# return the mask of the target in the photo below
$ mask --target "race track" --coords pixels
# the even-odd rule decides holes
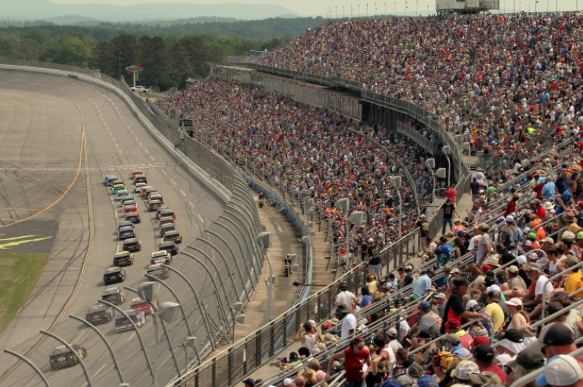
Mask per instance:
[[[113,174],[124,180],[128,190],[134,190],[129,177],[131,170],[140,169],[147,174],[148,184],[158,189],[167,205],[175,211],[183,242],[179,246],[181,251],[224,212],[224,202],[182,168],[151,136],[121,98],[104,88],[70,78],[26,72],[0,70],[0,216],[5,227],[0,228],[0,239],[25,235],[40,235],[45,239],[12,247],[17,251],[44,251],[50,253],[49,261],[29,299],[13,320],[0,335],[0,348],[10,348],[24,355],[39,341],[39,329],[48,329],[57,320],[58,324],[54,331],[66,336],[65,340],[87,347],[88,355],[85,361],[94,386],[111,386],[120,383],[108,351],[96,334],[67,316],[71,314],[83,317],[88,307],[96,304],[104,288],[102,277],[105,269],[112,266],[114,253],[121,249],[122,242],[117,241],[116,224],[122,219],[121,208],[103,184],[104,175]],[[112,322],[98,327],[113,346],[126,382],[140,386],[151,385],[151,377],[133,331],[117,334]],[[157,228],[156,216],[147,212],[142,198],[136,198],[142,221],[136,225],[137,235],[142,244],[142,251],[135,253],[135,264],[124,268],[128,279],[121,285],[134,286],[143,280],[150,255],[161,241]],[[59,343],[49,337],[36,347],[29,357],[48,377],[51,385],[82,387],[86,383],[80,366],[51,373],[47,356]],[[1,386],[33,386],[40,382],[28,367],[21,365],[0,381]],[[158,346],[160,380],[165,383],[176,371],[164,335],[160,334]],[[154,340],[152,319],[140,331],[152,363]],[[210,282],[208,276],[195,270],[191,279],[204,290]],[[11,368],[17,360],[3,353],[0,376]],[[173,337],[174,350],[184,368],[184,351],[179,344],[182,337]],[[161,288],[160,301],[176,301],[165,289]],[[131,299],[137,295],[130,293],[122,309],[129,309]],[[202,299],[211,301],[214,293],[207,289]],[[183,282],[174,289],[183,295],[186,287]],[[182,322],[167,328],[179,331]],[[196,326],[201,327],[202,314],[196,320]],[[196,356],[189,348],[189,362]],[[82,149],[84,125],[86,148]],[[216,316],[217,310],[207,312]]]

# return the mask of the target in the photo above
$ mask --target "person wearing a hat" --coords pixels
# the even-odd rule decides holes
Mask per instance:
[[[403,347],[402,346],[398,339],[398,334],[397,330],[393,327],[391,327],[387,332],[387,336],[389,340],[388,345],[393,351],[396,354],[399,349]]]
[[[533,309],[542,302],[543,290],[545,287],[546,289],[545,295],[550,295],[552,291],[552,284],[547,277],[541,274],[541,268],[540,264],[536,263],[528,263],[526,269],[527,274],[530,280],[536,282],[534,290],[534,294],[527,294],[523,300],[523,305],[528,311]]]
[[[248,378],[244,380],[243,383],[245,387],[254,387],[255,383],[254,379]]]
[[[486,371],[485,372],[473,373],[470,374],[470,382],[475,386],[482,386],[482,385],[490,387],[496,387],[502,385],[506,383],[501,380],[500,376],[495,373],[496,372]]]
[[[540,351],[535,351],[529,348],[526,348],[517,355],[516,360],[508,364],[507,365],[505,370],[507,375],[507,385],[511,385],[515,381],[532,372],[545,366],[545,359]],[[532,382],[525,385],[524,387],[534,387],[536,383]]]
[[[529,345],[530,349],[541,352],[545,357],[548,360],[554,356],[568,354],[578,349],[574,342],[575,340],[573,332],[569,327],[562,322],[555,322],[544,327],[541,331],[537,340]]]
[[[499,263],[500,265],[504,265],[508,264],[516,259],[516,256],[509,252],[506,246],[505,246],[501,243],[497,243],[496,246],[496,250],[499,255]]]
[[[536,386],[548,386],[583,387],[583,371],[579,362],[573,357],[569,355],[559,355],[549,359],[544,368],[544,373],[537,377],[536,382]]]
[[[318,383],[317,372],[322,368],[318,359],[313,359],[308,362],[308,366],[298,372],[298,376],[302,376],[305,380],[306,386],[312,386]]]
[[[435,275],[433,271],[430,269],[425,272],[425,275],[420,276],[413,286],[413,294],[417,296],[418,298],[424,296],[425,294],[433,292],[435,290],[432,284],[432,279]]]
[[[513,296],[518,296],[527,292],[528,286],[524,278],[528,278],[525,271],[517,265],[512,265],[506,268],[508,275],[508,285],[510,289],[509,293],[504,293],[506,297]],[[516,294],[512,292],[521,292]]]
[[[440,332],[444,334],[446,330],[446,325],[449,324],[451,320],[456,320],[458,324],[458,330],[461,325],[466,323],[468,319],[479,319],[483,318],[483,314],[476,313],[466,310],[465,304],[463,297],[467,294],[469,286],[467,279],[463,278],[455,278],[453,281],[453,292],[450,296],[445,305],[443,317],[444,321],[448,323],[442,325]],[[469,345],[465,348],[469,349]],[[458,332],[456,330],[452,333]]]
[[[498,363],[504,367],[509,363],[516,358],[517,354],[526,348],[523,335],[518,329],[508,329],[500,333],[495,337],[499,340],[499,344],[496,350]]]
[[[419,312],[420,318],[418,324],[418,328],[421,332],[421,330],[430,332],[433,336],[434,333],[439,331],[442,321],[441,317],[434,312],[433,311],[430,303],[426,301],[422,301],[419,305]]]
[[[396,362],[396,358],[392,348],[388,346],[382,333],[375,335],[373,338],[374,350],[370,352],[374,354],[371,357],[372,365],[372,369],[366,378],[366,384],[371,387],[381,382],[385,374]]]
[[[454,373],[454,382],[459,383],[463,385],[471,385],[470,376],[468,376],[472,373],[479,373],[479,369],[476,363],[472,361],[461,361],[456,367]]]
[[[583,231],[581,231],[576,234],[575,245],[574,249],[575,249],[576,256],[581,257],[583,258]]]
[[[526,240],[531,242],[529,245],[530,248],[534,250],[534,249],[538,249],[540,248],[537,242],[537,236],[535,232],[531,231],[529,231],[526,235]]]
[[[447,296],[443,293],[438,293],[433,295],[433,303],[432,310],[439,316],[443,316],[443,314],[445,307]]]
[[[568,211],[569,212],[564,212],[561,216],[562,219],[566,225],[568,231],[569,231],[576,235],[578,232],[583,231],[583,228],[579,226],[576,222],[576,218],[573,214],[572,212]]]
[[[454,333],[450,333],[441,341],[446,343],[445,344],[448,351],[450,352],[458,358],[465,359],[470,356],[470,351],[466,348],[461,345],[461,341],[459,336]]]
[[[417,387],[438,387],[438,384],[434,377],[430,375],[425,375],[423,376],[417,380]]]
[[[485,344],[481,344],[472,348],[471,352],[474,356],[474,361],[478,366],[480,370],[480,373],[491,372],[498,376],[501,383],[505,383],[506,377],[504,373],[501,368],[494,364],[495,353],[492,347]],[[470,374],[470,378],[473,382],[478,384],[482,384],[481,381],[476,382],[471,376],[477,374]]]

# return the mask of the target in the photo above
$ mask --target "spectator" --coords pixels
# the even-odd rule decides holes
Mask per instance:
[[[530,280],[533,281],[533,285],[531,285],[531,290],[529,290],[529,293],[524,299],[523,305],[528,309],[532,309],[541,303],[543,295],[543,289],[546,288],[546,296],[550,295],[552,291],[552,284],[548,282],[548,278],[541,274],[541,266],[537,263],[528,263],[526,271]]]
[[[253,379],[249,378],[248,378],[244,380],[243,383],[245,387],[254,387],[255,383]]]
[[[442,234],[446,234],[446,225],[449,225],[451,231],[453,228],[453,217],[455,213],[458,217],[462,217],[457,212],[455,208],[455,204],[453,204],[453,201],[449,198],[447,198],[445,204],[441,207],[440,211],[443,211],[443,225]]]
[[[481,344],[472,349],[472,353],[474,356],[474,361],[478,366],[481,373],[488,372],[492,372],[497,375],[500,379],[501,383],[505,383],[506,380],[504,372],[498,366],[494,364],[494,350],[489,345]],[[478,383],[473,379],[471,378],[474,383]]]
[[[306,348],[312,353],[316,346],[319,335],[320,337],[320,341],[324,341],[319,334],[316,334],[315,329],[310,322],[306,322],[300,328],[294,337],[294,341],[301,343],[301,348]],[[303,330],[305,335],[300,336]]]
[[[395,354],[397,353],[399,349],[402,349],[402,346],[398,339],[397,340],[398,335],[397,330],[394,328],[390,328],[387,333],[389,340],[388,346],[389,344],[389,346]]]
[[[432,279],[435,275],[432,270],[427,270],[424,275],[418,278],[413,287],[413,294],[419,298],[423,296],[427,293],[430,293],[435,290],[432,284]]]
[[[549,360],[553,357],[559,355],[566,355],[578,349],[574,343],[574,338],[573,331],[563,323],[559,322],[556,322],[552,324],[545,326],[539,335],[537,340],[529,345],[529,348],[533,350],[542,352],[547,360]]]
[[[363,338],[359,336],[353,338],[348,349],[335,354],[329,359],[326,376],[326,382],[330,381],[332,366],[335,360],[340,359],[344,359],[344,369],[346,372],[344,376],[346,380],[345,385],[348,387],[365,387],[365,382],[364,381],[369,373],[372,369],[372,365],[369,356],[369,352],[366,348],[365,342]],[[365,371],[361,372],[365,362],[368,368]]]
[[[470,385],[471,383],[470,378],[470,374],[474,373],[478,373],[480,372],[477,364],[471,361],[463,361],[455,368],[454,377],[454,382],[464,385]]]
[[[498,332],[502,326],[504,322],[505,318],[504,312],[498,304],[500,300],[500,293],[496,291],[488,291],[487,296],[487,306],[484,308],[484,312],[490,316],[493,321],[494,325],[494,332]]]
[[[574,268],[568,276],[565,285],[565,291],[569,294],[575,293],[578,290],[583,288],[583,280],[581,270],[578,268]],[[566,265],[569,269],[573,267],[580,263],[575,257],[571,256],[564,261]],[[583,292],[580,293],[569,297],[573,300],[576,301],[583,298]]]
[[[506,366],[507,380],[507,385],[511,385],[515,381],[540,368],[544,367],[545,361],[544,357],[541,353],[528,348],[526,348],[518,354],[515,361]],[[522,387],[534,387],[536,382],[532,381]]]
[[[548,361],[544,368],[544,373],[536,378],[536,386],[546,386],[548,385],[555,386],[583,387],[583,371],[579,362],[574,358],[568,355],[560,355],[554,357]]]
[[[350,309],[344,304],[340,304],[335,311],[335,315],[338,320],[342,322],[341,339],[343,339],[349,336],[355,332],[357,326],[356,317],[352,314]]]
[[[445,340],[447,350],[459,358],[464,359],[468,358],[470,355],[470,351],[466,348],[461,345],[461,341],[459,336],[454,333],[450,333],[445,337],[444,342]]]
[[[350,310],[354,309],[354,306],[360,302],[353,293],[348,290],[348,286],[346,282],[342,282],[339,286],[340,291],[336,297],[335,307],[336,306],[344,305]]]
[[[499,344],[496,348],[497,355],[496,358],[498,362],[502,367],[506,367],[507,364],[516,359],[517,354],[526,349],[522,332],[516,329],[509,329],[502,332],[495,337],[499,340]]]
[[[457,321],[458,327],[466,323],[467,319],[476,318],[483,318],[480,314],[471,312],[466,310],[464,301],[463,300],[463,296],[467,294],[468,288],[468,281],[464,278],[457,278],[453,280],[454,291],[450,296],[445,306],[443,318],[448,323],[442,325],[440,332],[445,334],[446,326],[448,324],[453,327],[451,320]]]
[[[441,236],[438,241],[438,247],[435,249],[434,254],[437,258],[436,262],[436,266],[444,265],[451,261],[451,246],[448,242],[447,236]]]
[[[489,228],[488,224],[482,223],[477,227],[477,232],[481,237],[478,246],[476,256],[478,265],[482,266],[482,263],[488,255],[490,250],[490,238],[488,234]]]
[[[419,312],[420,316],[419,323],[419,331],[428,331],[433,336],[440,329],[442,322],[442,318],[431,309],[431,305],[426,301],[422,301],[419,305]]]
[[[504,302],[506,303],[508,313],[512,316],[508,329],[518,329],[522,326],[528,324],[530,319],[527,313],[523,309],[522,301],[518,298],[513,298],[508,301]]]

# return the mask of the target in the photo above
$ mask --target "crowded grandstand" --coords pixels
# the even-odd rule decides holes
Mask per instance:
[[[302,346],[276,362],[272,377],[262,380],[245,379],[245,386],[340,386],[355,387],[460,386],[583,386],[583,375],[580,346],[583,341],[583,164],[581,135],[581,19],[578,13],[531,15],[522,13],[510,15],[481,14],[431,18],[377,18],[330,20],[269,54],[253,59],[262,65],[357,81],[367,90],[404,99],[437,116],[451,134],[466,134],[470,154],[480,156],[483,166],[472,171],[469,190],[461,193],[454,176],[434,180],[424,162],[433,156],[409,139],[377,123],[355,123],[340,114],[309,106],[255,85],[208,78],[159,102],[169,115],[197,121],[227,154],[265,175],[285,192],[313,200],[333,231],[333,243],[347,273],[334,289],[334,300],[329,304],[318,303],[318,319],[306,319],[292,338]],[[397,267],[391,262],[409,241],[401,238],[416,234],[415,255]],[[362,224],[355,224],[335,206],[340,198],[350,198],[350,210],[363,212]],[[411,119],[406,128],[437,144],[439,135]],[[441,226],[429,231],[428,210],[436,204],[433,193],[438,192],[439,206],[430,212],[440,216]],[[471,212],[459,213],[455,207],[463,193],[471,197]],[[390,177],[410,175],[415,185],[392,186]],[[347,236],[353,249],[346,251],[342,242]]]

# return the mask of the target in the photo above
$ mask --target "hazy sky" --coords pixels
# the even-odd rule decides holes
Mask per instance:
[[[286,1],[282,0],[270,1],[246,0],[220,0],[211,3],[234,3],[273,4],[285,7],[301,15],[310,16],[325,16],[331,10],[331,17],[335,17],[337,9],[338,17],[342,17],[343,7],[345,16],[350,16],[351,5],[355,17],[360,9],[360,16],[367,16],[367,0],[348,0],[324,1],[302,0]],[[418,0],[417,4],[415,0],[400,1],[376,2],[377,13],[381,14],[385,12],[385,3],[387,13],[392,13],[396,9],[397,14],[405,12],[411,15],[415,14],[417,5],[418,12],[425,15],[429,6],[429,13],[435,10],[435,0]],[[117,5],[130,5],[142,3],[179,3],[208,4],[208,1],[178,0],[107,0],[103,1],[97,0],[52,0],[53,2],[63,4],[106,3]],[[546,11],[548,6],[549,11],[554,11],[558,4],[558,11],[575,10],[578,0],[538,0],[537,11]],[[535,0],[500,0],[500,7],[511,11],[515,6],[517,11],[521,9],[528,12],[530,6],[530,11],[535,12]],[[368,1],[368,15],[375,15],[375,1]],[[579,0],[579,6],[583,8],[583,0]]]

